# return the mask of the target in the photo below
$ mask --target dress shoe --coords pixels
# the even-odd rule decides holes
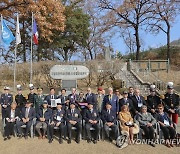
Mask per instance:
[[[25,139],[28,139],[28,136],[24,136]]]
[[[4,141],[8,140],[7,136],[6,138],[5,136]]]
[[[10,140],[11,138],[12,137],[8,136],[7,139]]]
[[[111,137],[109,137],[109,142],[112,142],[113,141]]]
[[[78,145],[80,143],[80,139],[76,139],[75,141]]]
[[[59,144],[62,144],[63,142],[62,138],[59,139]]]
[[[174,145],[172,144],[169,145],[172,147],[174,147]]]
[[[20,133],[18,136],[18,139],[21,139],[23,137]]]
[[[91,143],[91,139],[87,139],[87,143]]]
[[[53,139],[49,139],[49,142],[47,143],[52,143]]]
[[[153,147],[155,147],[155,144],[151,143],[150,145]]]
[[[71,144],[71,140],[69,138],[67,141],[68,144]]]
[[[165,146],[168,146],[166,147],[171,148],[170,144],[165,144]]]
[[[93,140],[93,143],[96,144],[97,144],[97,140]]]

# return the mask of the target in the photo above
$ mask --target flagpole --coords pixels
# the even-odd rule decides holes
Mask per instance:
[[[17,55],[17,43],[15,46],[15,51],[14,64],[14,93],[15,91],[16,87],[15,89],[16,85],[16,70],[17,58],[16,59]]]
[[[30,60],[30,85],[32,82],[32,72],[33,74],[32,70],[32,66],[33,58],[32,60],[33,48],[33,11],[32,14],[32,28],[31,41],[31,47]]]

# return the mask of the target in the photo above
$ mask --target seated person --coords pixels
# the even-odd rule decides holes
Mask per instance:
[[[8,108],[7,112],[6,110],[5,119],[5,123],[6,123],[4,135],[4,141],[11,138],[10,135],[14,135],[14,126],[16,123],[16,122],[20,117],[20,112],[19,108],[16,108],[17,106],[16,102],[14,102],[11,104],[11,108]]]
[[[164,112],[164,107],[161,103],[160,105],[159,103],[158,108],[157,120],[160,125],[160,127],[163,133],[165,141],[165,145],[170,148],[170,147],[174,147],[173,146],[170,141],[170,139],[174,139],[175,138],[175,134],[176,134],[175,130],[173,126],[173,124],[167,113]]]
[[[76,137],[75,139],[76,143],[80,143],[80,136],[82,129],[82,125],[81,123],[82,117],[80,113],[79,109],[75,108],[77,107],[77,104],[75,102],[71,102],[70,107],[71,108],[67,110],[66,115],[67,126],[68,140],[68,144],[70,144],[71,143],[72,133],[71,131],[73,130],[70,128],[75,127],[76,127],[77,131]]]
[[[152,113],[148,113],[147,110],[147,106],[143,105],[141,108],[141,110],[137,115],[137,120],[139,123],[141,130],[142,128],[145,134],[146,139],[149,139],[150,142],[148,143],[152,146],[155,147],[155,144],[153,144],[154,136],[154,130],[153,126],[156,122],[156,119],[150,114]]]
[[[115,139],[116,140],[118,136],[118,126],[116,124],[117,119],[116,118],[116,112],[112,110],[112,106],[110,102],[106,102],[106,109],[102,111],[102,116],[101,118],[103,122],[103,128],[107,137],[108,137],[109,141],[112,142],[112,138],[110,137],[109,128],[111,128],[113,133],[114,133]]]
[[[129,136],[129,142],[130,144],[133,143],[133,138],[135,130],[135,125],[133,121],[133,119],[130,112],[128,111],[128,107],[127,105],[123,105],[121,109],[121,112],[119,114],[119,118],[121,123],[120,127],[121,125],[121,131],[125,131],[128,132]],[[137,128],[137,125],[136,126]]]
[[[35,108],[31,107],[32,103],[29,101],[27,101],[25,107],[22,108],[21,114],[20,118],[21,117],[20,121],[18,121],[16,122],[18,134],[19,134],[19,138],[23,137],[22,136],[22,130],[21,126],[24,125],[26,125],[26,127],[24,135],[25,139],[29,138],[28,137],[28,133],[30,130],[31,125],[33,124],[33,120],[36,116]]]
[[[94,108],[93,107],[94,104],[90,102],[88,104],[88,108],[89,109],[85,110],[83,117],[85,121],[85,128],[87,135],[87,141],[89,144],[92,140],[95,145],[97,143],[97,141],[100,131],[99,119],[100,120],[99,112]],[[90,129],[92,126],[95,130],[95,136],[93,141],[92,139]]]
[[[45,139],[45,134],[46,134],[49,121],[51,119],[52,113],[52,111],[49,107],[48,109],[48,104],[46,100],[44,100],[42,104],[42,107],[40,107],[38,112],[37,113],[36,118],[37,116],[37,122],[35,128],[38,133],[39,137],[37,138],[41,139]],[[40,128],[42,128],[43,132],[42,130],[43,133],[42,134]]]
[[[57,105],[56,110],[54,110],[51,123],[50,122],[49,131],[49,143],[52,143],[53,139],[54,131],[54,127],[59,127],[59,144],[62,144],[63,143],[62,136],[64,134],[65,128],[65,108],[63,109],[64,102],[63,104],[62,102],[60,103],[61,102],[57,103]]]

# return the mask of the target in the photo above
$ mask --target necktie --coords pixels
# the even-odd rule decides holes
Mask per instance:
[[[109,115],[110,114],[110,110],[108,110]]]
[[[51,95],[51,99],[54,99],[54,95]]]

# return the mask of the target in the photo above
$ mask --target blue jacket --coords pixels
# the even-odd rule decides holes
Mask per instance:
[[[110,122],[116,123],[117,119],[116,116],[116,112],[115,112],[112,110],[111,109],[110,114],[106,111],[108,110],[104,110],[103,109],[101,118],[103,122],[103,123]]]
[[[1,106],[4,105],[10,106],[13,101],[13,95],[11,94],[7,94],[7,97],[6,94],[2,94],[0,100]]]
[[[76,108],[75,107],[74,112],[72,115],[71,110],[72,109],[68,109],[66,112],[66,117],[65,117],[67,122],[69,122],[71,120],[78,122],[79,122],[83,119],[82,118],[80,111]]]
[[[29,112],[28,117],[30,121],[34,119],[36,117],[36,113],[35,108],[31,107],[30,108]],[[25,118],[26,108],[24,107],[23,106],[21,114],[21,118]]]
[[[89,121],[89,120],[93,120],[94,122],[94,120],[99,121],[100,119],[99,112],[95,109],[94,108],[91,114],[91,112],[88,108],[87,110],[85,110],[83,117],[86,123],[90,122]]]
[[[52,118],[52,121],[56,122],[54,123],[59,122],[64,123],[65,121],[65,117],[66,115],[65,110],[62,109],[60,112],[56,109],[57,110],[54,110]],[[60,118],[61,119],[58,119],[58,115]]]
[[[47,108],[46,112],[44,114],[45,122],[47,122],[48,124],[49,120],[51,120],[52,114],[52,110],[49,108]],[[40,118],[44,117],[43,116],[43,108],[40,108],[36,115],[38,121],[40,121]]]

